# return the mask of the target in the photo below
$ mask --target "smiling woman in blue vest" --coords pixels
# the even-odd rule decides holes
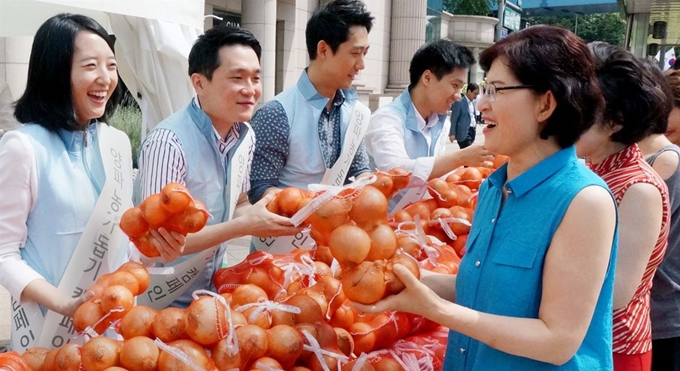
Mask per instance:
[[[36,33],[31,52],[26,90],[16,104],[15,117],[25,126],[5,134],[0,142],[0,211],[0,282],[16,301],[11,308],[16,311],[12,337],[15,349],[15,332],[26,326],[38,337],[46,334],[35,319],[18,323],[15,319],[38,313],[52,315],[71,316],[79,304],[91,297],[91,293],[80,294],[97,278],[123,261],[127,255],[127,240],[117,226],[120,214],[132,205],[132,169],[130,143],[125,134],[101,122],[113,113],[121,96],[112,39],[96,21],[82,15],[60,14],[47,20]],[[166,244],[180,248],[183,242],[171,236]]]
[[[596,83],[592,58],[584,42],[568,30],[547,26],[536,26],[514,33],[482,52],[479,62],[487,74],[488,86],[478,106],[487,125],[484,130],[486,149],[509,156],[509,161],[492,174],[479,190],[479,201],[458,275],[446,275],[424,272],[419,282],[405,267],[395,267],[395,272],[406,285],[405,291],[371,306],[356,306],[371,312],[393,309],[422,315],[451,329],[444,366],[448,370],[564,370],[603,371],[612,369],[612,297],[617,235],[615,203],[605,183],[578,161],[573,144],[594,123],[602,106],[602,96]]]

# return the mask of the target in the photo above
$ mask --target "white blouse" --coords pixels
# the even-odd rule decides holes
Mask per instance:
[[[26,221],[37,200],[37,166],[34,150],[27,136],[19,131],[11,131],[4,134],[0,140],[0,273],[0,285],[4,286],[15,299],[19,300],[24,289],[31,282],[42,277],[21,258],[20,248],[26,244],[27,232]]]

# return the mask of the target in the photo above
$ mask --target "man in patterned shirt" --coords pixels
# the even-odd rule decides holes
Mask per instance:
[[[246,235],[265,236],[294,234],[300,231],[288,219],[268,212],[265,206],[271,197],[255,205],[249,204],[245,193],[249,187],[248,174],[256,139],[247,123],[261,94],[260,69],[261,46],[249,31],[240,28],[219,26],[209,30],[199,37],[189,55],[189,74],[197,95],[187,106],[164,120],[150,132],[141,147],[139,158],[140,171],[135,187],[136,203],[161,190],[166,184],[174,182],[186,185],[193,197],[203,202],[212,216],[203,230],[188,236],[183,251],[167,246],[157,246],[164,262],[170,262],[185,284],[182,290],[175,291],[175,287],[168,288],[165,300],[174,306],[185,307],[192,301],[191,293],[197,289],[213,289],[211,279],[215,270],[221,267],[228,240]],[[159,275],[159,289],[165,288],[164,283],[175,279],[166,275]],[[166,300],[174,293],[174,300]],[[157,302],[144,304],[159,306]],[[162,297],[160,292],[153,297]],[[194,279],[187,283],[187,277]],[[161,228],[160,233],[167,233]]]
[[[256,112],[251,123],[258,139],[250,175],[251,187],[248,195],[251,202],[257,201],[270,191],[290,186],[304,188],[313,183],[328,183],[328,176],[342,160],[347,166],[338,171],[345,184],[351,176],[358,176],[369,171],[368,161],[362,136],[347,128],[358,104],[356,92],[350,87],[354,79],[365,66],[364,58],[369,48],[368,34],[372,26],[373,18],[361,0],[335,0],[316,10],[308,22],[306,29],[306,42],[311,64],[303,72],[297,84],[281,93]],[[352,161],[339,159],[344,146],[356,151]]]

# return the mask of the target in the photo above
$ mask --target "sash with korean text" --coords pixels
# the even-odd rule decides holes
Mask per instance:
[[[137,298],[138,304],[145,305],[158,309],[165,308],[187,291],[206,268],[215,255],[220,245],[218,245],[198,253],[193,257],[174,266],[169,267],[149,268],[151,279],[148,291]],[[245,137],[238,143],[227,169],[227,184],[225,188],[229,202],[228,206],[227,221],[232,219],[240,196],[248,167],[248,162],[255,145],[255,136],[253,130],[248,126]],[[244,122],[239,125],[249,125]]]
[[[123,244],[127,240],[118,226],[122,213],[132,206],[132,167],[130,143],[125,133],[100,123],[97,127],[98,140],[106,177],[106,181],[83,233],[75,249],[58,287],[61,292],[68,293],[74,298],[78,297],[100,277],[116,268],[127,254]],[[13,350],[23,353],[26,349],[37,346],[49,348],[59,347],[67,343],[84,340],[75,333],[72,318],[48,311],[45,318],[37,302],[29,302],[20,304],[16,298],[12,298],[11,306],[12,314],[11,334]]]
[[[321,184],[339,187],[343,186],[348,172],[363,138],[367,130],[371,112],[369,108],[359,102],[356,102],[352,114],[344,139],[340,156],[331,169],[327,169],[322,180]],[[264,238],[252,237],[252,246],[257,250],[264,251],[271,253],[286,253],[296,248],[300,248],[311,249],[315,248],[314,240],[310,237],[308,232],[301,232],[293,236],[272,237]]]

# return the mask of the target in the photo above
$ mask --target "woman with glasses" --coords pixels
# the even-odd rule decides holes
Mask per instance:
[[[596,84],[592,59],[584,42],[568,30],[547,26],[535,26],[512,34],[481,53],[480,64],[486,72],[488,84],[478,106],[487,125],[484,130],[486,149],[509,156],[509,161],[490,176],[480,187],[478,204],[458,276],[424,272],[420,281],[402,267],[395,267],[395,272],[407,287],[404,291],[372,306],[356,306],[371,312],[393,309],[422,315],[451,329],[445,359],[445,370],[611,370],[613,266],[616,253],[616,214],[614,201],[604,182],[579,162],[573,144],[595,121],[602,103],[601,93]]]
[[[613,335],[614,370],[651,370],[651,352],[650,293],[653,277],[666,249],[670,222],[670,207],[667,187],[662,179],[647,163],[637,143],[652,131],[653,123],[661,119],[667,119],[671,106],[669,98],[658,84],[650,70],[637,58],[623,48],[602,42],[588,44],[595,61],[597,78],[605,99],[605,109],[601,119],[576,143],[579,156],[585,156],[589,167],[606,181],[618,203],[620,233],[614,294]]]

